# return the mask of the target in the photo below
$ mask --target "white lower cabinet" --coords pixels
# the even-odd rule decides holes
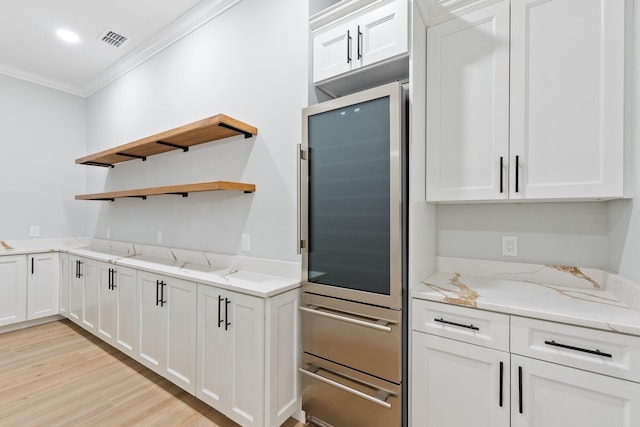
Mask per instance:
[[[69,274],[70,278],[68,291],[69,295],[69,319],[90,331],[95,332],[98,318],[98,281],[96,265],[96,261],[87,258],[75,256],[69,256]]]
[[[610,426],[623,427],[634,427],[640,425],[640,384],[525,357],[512,355],[512,406],[511,427],[565,427],[569,426],[592,427]]]
[[[414,331],[412,335],[413,355],[412,426],[447,427],[472,426],[477,427],[510,427],[510,393],[509,370],[510,362],[509,353]]]
[[[99,282],[99,308],[97,333],[102,339],[118,348],[126,354],[133,357],[137,346],[138,328],[138,310],[137,293],[136,270],[99,262],[97,266]]]
[[[0,257],[0,290],[2,294],[2,298],[0,298],[0,326],[8,325],[14,323],[26,320],[26,282],[27,278],[26,257],[22,255],[4,256]]]
[[[198,288],[198,360],[196,396],[227,416],[243,426],[279,426],[285,421],[299,402],[297,366],[297,310],[298,302],[297,291],[292,291],[267,299],[259,298],[200,284]]]
[[[30,320],[55,315],[59,313],[59,287],[60,275],[59,271],[60,265],[58,253],[49,252],[38,254],[28,255],[27,260],[28,271],[27,278],[27,320]]]
[[[65,317],[69,318],[69,285],[71,279],[69,265],[70,267],[69,259],[69,255],[65,253],[59,253],[59,269],[60,273],[59,278],[60,282],[59,291],[59,314]]]
[[[597,427],[603,426],[630,427],[640,425],[640,383],[636,382],[640,351],[640,338],[586,328],[493,313],[444,304],[414,300],[412,307],[412,427],[458,427],[462,426],[487,427],[564,427],[568,426]],[[502,336],[487,341],[487,335],[492,335],[491,329],[483,327],[481,320],[489,315],[510,317],[510,353],[463,341],[503,342]],[[442,326],[425,334],[424,313],[437,313],[433,320]],[[446,338],[441,335],[454,335],[456,339]]]
[[[137,275],[139,328],[137,359],[143,364],[192,394],[196,391],[195,379],[196,371],[196,303],[197,287],[195,283],[151,273],[138,271]]]

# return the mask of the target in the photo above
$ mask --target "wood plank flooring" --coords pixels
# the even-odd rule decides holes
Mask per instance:
[[[204,403],[67,320],[65,320],[0,335],[0,427],[108,426],[185,426],[234,427],[238,425]],[[303,427],[302,423],[290,418],[282,427]]]

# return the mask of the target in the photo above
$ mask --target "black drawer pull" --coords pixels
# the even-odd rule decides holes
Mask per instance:
[[[504,362],[501,361],[499,367],[500,365],[499,372],[499,388],[500,386],[499,393],[499,406],[503,408],[503,393],[504,373]]]
[[[472,324],[468,325],[450,321],[445,320],[442,318],[438,319],[434,317],[434,321],[437,322],[451,325],[465,328],[474,330],[479,331],[479,327],[477,327]]]
[[[568,345],[559,343],[557,343],[553,340],[549,341],[545,341],[545,344],[552,346],[568,349],[582,352],[596,355],[609,358],[612,358],[612,354],[602,352],[599,350],[592,350]]]
[[[518,383],[519,403],[519,413],[522,414],[523,412],[523,377],[522,366],[518,366]]]

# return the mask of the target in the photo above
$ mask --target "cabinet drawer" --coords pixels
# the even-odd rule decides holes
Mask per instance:
[[[616,377],[633,381],[640,382],[640,337],[626,335],[580,327],[512,316],[511,323],[511,352],[517,354]]]
[[[440,303],[414,299],[412,304],[412,329],[419,331],[504,351],[509,351],[509,316],[501,314],[469,308]]]

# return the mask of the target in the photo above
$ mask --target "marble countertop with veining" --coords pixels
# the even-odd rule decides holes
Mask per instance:
[[[472,261],[472,266],[466,265],[463,260],[445,259],[439,265],[439,271],[412,287],[411,297],[503,313],[635,335],[640,335],[640,286],[624,278],[594,269],[583,269],[571,266],[511,264],[506,272],[503,267],[505,263]]]
[[[300,283],[299,275],[300,267],[296,263],[208,253],[197,251],[91,239],[53,239],[51,240],[16,241],[0,241],[0,256],[21,255],[48,252],[59,252],[88,258],[98,261],[204,284],[218,287],[262,298],[268,298],[299,287]]]

